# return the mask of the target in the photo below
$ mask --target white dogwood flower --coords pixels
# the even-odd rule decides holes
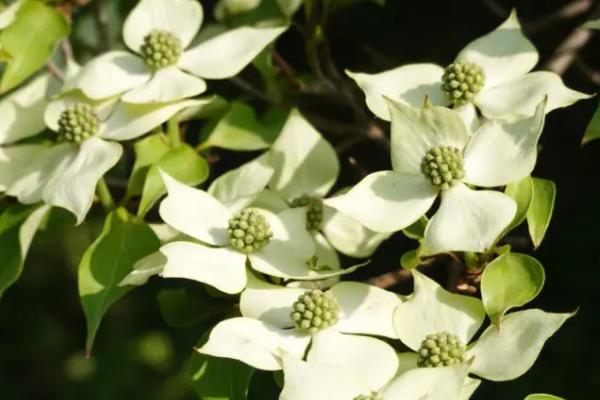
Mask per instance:
[[[494,381],[505,381],[514,379],[525,373],[534,363],[547,339],[557,331],[560,327],[572,314],[548,313],[538,309],[532,309],[510,313],[503,317],[498,326],[490,325],[475,342],[471,342],[485,320],[485,311],[481,299],[448,292],[434,281],[413,269],[414,293],[409,299],[398,306],[394,314],[394,325],[399,338],[404,344],[417,353],[414,358],[414,366],[429,369],[454,364],[456,358],[472,360],[469,372],[482,378]]]
[[[197,44],[191,44],[202,24],[203,12],[201,4],[194,0],[141,0],[126,19],[123,30],[123,37],[126,45],[135,55],[125,51],[111,51],[93,60],[83,68],[76,80],[76,86],[92,99],[102,99],[121,94],[124,102],[135,103],[167,102],[195,96],[207,90],[204,79],[224,79],[236,75],[258,55],[261,50],[288,28],[286,27],[258,27],[244,26],[209,37]]]
[[[50,89],[51,83],[47,77],[39,77],[29,85],[19,90],[0,107],[8,116],[15,111],[5,132],[0,133],[0,149],[0,191],[17,198],[21,203],[30,204],[42,201],[50,205],[62,207],[76,215],[78,224],[82,222],[93,202],[94,194],[99,179],[120,159],[122,148],[118,141],[129,140],[142,135],[169,119],[174,114],[187,107],[205,104],[208,100],[198,101],[191,100],[151,105],[130,105],[118,102],[114,98],[102,101],[91,100],[78,91],[72,91],[46,105],[45,97]],[[44,120],[48,128],[55,132],[53,141],[19,142],[39,134],[44,127],[40,122]],[[21,113],[19,107],[22,103],[31,106],[30,112]]]
[[[189,236],[191,240],[178,240],[164,245],[159,251],[167,258],[161,276],[171,278],[184,278],[206,283],[226,293],[238,293],[246,287],[246,263],[255,270],[268,275],[288,279],[299,279],[308,278],[309,268],[308,262],[314,254],[314,243],[305,228],[304,214],[303,210],[289,210],[276,214],[264,209],[247,207],[252,200],[252,196],[232,204],[226,204],[205,191],[188,186],[163,173],[162,174],[169,195],[161,202],[159,210],[161,218],[171,227]]]
[[[397,295],[382,289],[366,284],[354,282],[340,282],[325,292],[278,286],[263,281],[249,275],[248,286],[241,296],[240,309],[242,316],[225,320],[216,325],[211,332],[208,341],[197,351],[208,355],[237,359],[261,370],[278,370],[282,368],[281,350],[302,359],[307,348],[312,341],[312,348],[320,347],[320,342],[329,351],[342,353],[349,347],[370,348],[375,359],[391,364],[398,363],[394,353],[390,357],[389,346],[379,339],[363,335],[370,335],[397,338],[392,322],[392,315],[395,308],[401,301]]]
[[[393,170],[371,173],[344,195],[326,200],[326,204],[355,219],[374,231],[391,232],[405,228],[419,219],[430,209],[439,194],[441,198],[440,206],[428,223],[425,231],[421,254],[425,255],[451,251],[466,251],[481,252],[489,249],[512,220],[516,211],[516,204],[513,199],[501,192],[492,190],[475,190],[474,187],[492,188],[505,185],[525,177],[533,170],[537,156],[537,144],[543,128],[545,101],[539,104],[534,115],[530,117],[509,115],[501,119],[486,122],[472,136],[455,110],[441,107],[419,109],[389,100],[391,119],[392,162]]]
[[[416,368],[405,371],[398,371],[398,358],[391,346],[384,356],[375,352],[373,347],[358,346],[353,343],[339,343],[326,337],[319,337],[314,339],[307,361],[303,361],[292,355],[284,354],[283,359],[284,385],[279,400],[401,400],[459,400],[462,386],[466,378],[468,363],[438,368]]]
[[[390,115],[384,97],[415,106],[420,106],[425,95],[436,105],[454,105],[470,118],[474,117],[475,105],[486,118],[495,118],[509,113],[532,115],[542,99],[548,95],[547,113],[557,108],[564,107],[591,96],[567,88],[557,74],[546,71],[529,72],[537,65],[539,56],[534,46],[523,34],[514,10],[506,21],[490,33],[472,41],[459,53],[454,62],[445,68],[432,64],[410,64],[376,74],[346,72],[355,81],[365,93],[368,107],[374,114],[383,119],[390,120]]]

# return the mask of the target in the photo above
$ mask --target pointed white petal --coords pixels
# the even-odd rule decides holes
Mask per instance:
[[[249,273],[247,287],[242,293],[240,299],[240,310],[242,315],[249,318],[258,319],[268,324],[281,328],[292,328],[294,324],[290,317],[292,310],[292,305],[305,291],[304,289],[284,287],[268,283]]]
[[[166,278],[182,278],[208,284],[225,293],[234,294],[241,292],[246,285],[246,255],[228,248],[213,248],[190,242],[181,241],[170,243],[160,248],[160,252],[166,257],[167,261],[160,276]]]
[[[485,123],[472,138],[464,153],[465,181],[476,186],[489,187],[503,186],[521,179],[527,176],[532,172],[536,162],[538,150],[538,142],[543,129],[545,112],[544,111],[545,102],[543,100],[538,106],[534,115],[530,117],[516,116],[499,120],[492,120]]]
[[[166,31],[174,35],[181,41],[183,48],[187,47],[196,35],[201,25],[203,17],[203,11],[200,3],[194,0],[141,0],[131,12],[127,18],[123,27],[123,35],[126,45],[133,51],[139,52],[141,46],[144,42],[144,37],[154,30],[159,30]]]
[[[473,190],[460,183],[442,193],[442,200],[439,208],[426,227],[424,241],[421,254],[428,255],[452,251],[462,251],[483,252],[490,248],[513,219],[517,209],[515,201],[504,193],[490,190]]]
[[[351,368],[346,368],[326,363],[308,363],[292,355],[283,354],[284,387],[278,400],[347,400],[354,399],[361,395],[369,394],[371,390],[362,377],[355,371]]]
[[[480,385],[482,381],[481,380],[468,377],[466,377],[466,378],[460,393],[459,400],[469,400]]]
[[[102,99],[111,97],[120,94],[145,83],[152,77],[152,71],[144,62],[141,58],[126,51],[111,51],[100,56],[87,63],[69,83],[70,87],[81,89],[85,95],[92,99]],[[101,77],[109,77],[107,80]]]
[[[393,317],[395,329],[401,341],[416,352],[427,335],[445,332],[457,335],[465,345],[470,341],[481,326],[485,317],[485,312],[482,302],[477,298],[450,293],[443,288],[434,281],[415,270],[412,270],[414,281],[414,295],[408,300],[398,306]]]
[[[279,136],[269,152],[269,162],[275,172],[270,183],[270,188],[280,193],[288,200],[304,195],[317,196],[325,196],[337,179],[340,167],[338,159],[334,149],[320,134],[295,108],[290,114]]]
[[[337,301],[340,308],[339,322],[334,326],[336,330],[346,333],[368,334],[393,338],[397,338],[393,323],[393,318],[394,310],[401,302],[400,298],[394,293],[367,284],[355,282],[341,282],[330,289],[330,293]]]
[[[538,61],[538,54],[534,46],[523,34],[516,13],[513,11],[507,20],[493,31],[469,43],[457,56],[457,60],[473,62],[482,67],[485,73],[485,87],[491,87],[519,76],[531,71]]]
[[[415,175],[401,174],[394,171],[383,171],[370,174],[345,194],[325,200],[325,204],[352,218],[371,230],[386,233],[397,231],[413,223],[426,213],[432,205],[437,195],[437,190],[421,175]]]
[[[354,219],[324,204],[324,218],[322,230],[328,241],[335,249],[344,254],[356,258],[362,258],[371,256],[382,242],[389,237],[389,233],[378,233],[369,229]]]
[[[391,153],[393,169],[397,172],[401,173],[421,175],[420,168],[421,162],[426,153],[435,146],[450,146],[462,150],[468,143],[469,134],[459,114],[452,110],[444,107],[416,108],[388,100],[391,116],[391,142],[392,148]]]
[[[506,381],[515,379],[525,373],[534,363],[541,351],[544,344],[562,325],[572,314],[548,313],[538,309],[530,309],[509,314],[503,318],[499,327],[492,325],[487,328],[475,344],[468,352],[468,356],[475,356],[471,372],[486,379],[494,381]]]
[[[162,219],[172,227],[194,238],[206,243],[223,247],[229,243],[229,236],[227,231],[230,215],[228,211],[220,202],[204,191],[190,187],[176,180],[165,173],[161,174],[169,195],[160,204],[159,212]]]
[[[149,81],[127,92],[122,96],[122,100],[129,103],[135,103],[142,104],[158,102],[168,102],[193,97],[205,91],[206,89],[206,84],[204,80],[184,72],[175,66],[171,66],[157,70]]]
[[[285,31],[288,27],[262,28],[243,26],[215,36],[184,52],[178,64],[181,68],[204,79],[224,79],[236,75],[245,67],[270,43]]]
[[[294,330],[283,330],[254,319],[239,317],[225,320],[216,325],[211,332],[207,343],[198,350],[200,353],[218,357],[230,358],[239,360],[258,369],[267,370],[278,370],[282,368],[280,354],[285,351],[298,359],[302,358],[310,341],[310,336],[299,333]]]
[[[399,365],[398,358],[394,349],[382,340],[365,336],[343,334],[329,328],[314,335],[307,358],[308,363],[330,364],[346,368],[350,368],[357,372],[366,382],[372,391],[378,391],[388,383],[396,374]]]
[[[300,278],[307,277],[309,273],[308,262],[315,252],[315,245],[313,239],[306,230],[305,209],[289,209],[276,215],[265,210],[259,210],[268,220],[273,236],[266,246],[254,253],[249,254],[250,263],[253,269],[269,275],[284,278]]]
[[[458,400],[461,389],[467,373],[467,364],[453,365],[455,366],[432,368],[419,368],[408,371],[395,378],[382,393],[382,400],[420,400],[424,399],[431,400]]]
[[[561,78],[554,73],[545,71],[538,71],[521,76],[496,86],[484,89],[476,98],[476,104],[487,118],[496,118],[511,113],[526,115],[533,115],[539,103],[548,95],[548,100],[545,110],[546,114],[556,109],[569,106],[580,100],[590,98],[590,95],[570,89],[565,86]]]
[[[390,114],[384,97],[385,97],[417,107],[422,107],[426,95],[434,105],[445,105],[447,102],[441,90],[441,81],[443,73],[443,68],[434,64],[410,64],[390,70],[374,74],[358,73],[346,71],[347,75],[355,81],[365,94],[367,106],[377,116],[385,120],[390,120]]]
[[[93,137],[86,140],[80,145],[77,154],[61,173],[48,182],[43,193],[43,198],[46,203],[64,208],[76,215],[78,224],[83,221],[93,202],[95,190],[98,182],[110,168],[114,166],[120,158],[123,151],[121,145],[104,141],[98,138]]]

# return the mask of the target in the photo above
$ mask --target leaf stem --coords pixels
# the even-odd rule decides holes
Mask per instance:
[[[167,135],[171,143],[171,147],[178,147],[182,144],[181,136],[181,132],[179,124],[180,122],[178,116],[173,116],[168,120],[167,125]]]
[[[97,192],[99,199],[106,211],[112,211],[116,206],[115,202],[113,198],[106,182],[102,177],[98,183],[97,188]]]

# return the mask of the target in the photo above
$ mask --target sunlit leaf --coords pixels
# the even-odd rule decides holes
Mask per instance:
[[[547,231],[553,213],[556,196],[556,185],[551,181],[538,178],[533,178],[533,195],[531,204],[527,213],[527,218],[530,235],[535,247],[539,247]]]
[[[533,198],[533,182],[532,177],[528,176],[518,181],[506,186],[505,193],[514,199],[517,204],[517,211],[515,217],[512,222],[506,230],[509,231],[521,224],[525,219]]]

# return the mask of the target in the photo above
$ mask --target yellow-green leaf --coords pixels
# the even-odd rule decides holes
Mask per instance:
[[[530,207],[527,213],[527,219],[530,236],[536,248],[540,245],[547,231],[553,213],[556,196],[556,185],[551,181],[538,178],[533,178],[533,195]]]
[[[587,127],[582,140],[582,144],[585,144],[589,142],[600,138],[600,103],[597,109],[589,123]]]
[[[506,233],[521,224],[525,219],[533,198],[533,182],[532,177],[528,176],[518,181],[506,186],[505,193],[514,199],[517,204],[517,211],[515,217],[507,229],[506,227]]]

